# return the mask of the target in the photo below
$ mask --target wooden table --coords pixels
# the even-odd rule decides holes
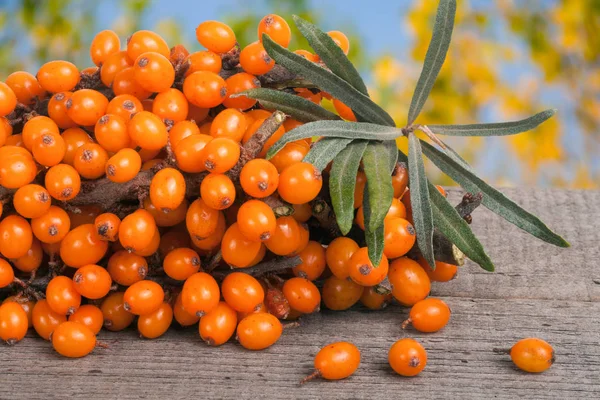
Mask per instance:
[[[563,398],[600,398],[600,191],[524,190],[508,189],[506,193],[537,214],[572,244],[570,249],[559,249],[537,240],[483,209],[475,211],[473,227],[496,264],[497,273],[487,273],[471,263],[462,268],[454,282],[433,285],[433,295],[442,297],[453,309],[451,322],[443,331],[433,334],[421,334],[412,330],[402,331],[400,325],[408,310],[393,305],[381,312],[368,312],[359,309],[335,313],[327,311],[305,318],[299,328],[287,331],[275,346],[263,352],[246,351],[233,342],[219,348],[209,348],[200,341],[196,330],[172,331],[157,340],[139,340],[134,330],[123,333],[101,333],[100,339],[110,345],[110,349],[98,349],[90,356],[75,361],[56,356],[49,344],[31,335],[15,347],[0,347],[0,399],[139,398],[332,398],[371,398],[446,399],[489,398],[512,399]],[[311,371],[313,357],[323,344],[340,340],[353,341],[362,351],[362,362],[356,374],[347,380],[335,382],[314,381],[300,387],[297,382]],[[554,346],[557,358],[555,365],[543,374],[528,374],[518,371],[507,356],[493,353],[493,347],[508,348],[519,339],[533,336],[543,338]],[[387,363],[387,351],[394,341],[407,336],[417,338],[428,351],[429,361],[422,374],[414,378],[403,378],[392,373]],[[461,191],[450,189],[451,200],[458,202]]]

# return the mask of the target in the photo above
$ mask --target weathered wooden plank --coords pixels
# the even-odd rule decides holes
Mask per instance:
[[[434,285],[433,294],[443,297],[453,309],[452,321],[443,331],[428,335],[399,329],[408,310],[394,305],[381,312],[367,312],[360,309],[337,313],[327,311],[306,318],[300,327],[286,332],[278,344],[263,352],[246,351],[234,343],[210,349],[200,341],[196,330],[172,330],[164,337],[153,341],[139,340],[134,330],[123,333],[102,333],[99,338],[111,348],[95,350],[91,356],[80,360],[66,360],[54,354],[49,344],[31,335],[15,347],[0,347],[0,398],[173,398],[177,397],[226,398],[423,398],[462,399],[471,398],[528,399],[561,398],[600,398],[600,301],[600,272],[598,268],[600,233],[600,192],[541,190],[506,190],[520,203],[537,213],[573,245],[570,249],[558,249],[529,237],[485,210],[475,211],[474,227],[497,265],[498,274],[486,273],[469,264],[460,270],[458,278],[450,283]],[[348,380],[337,382],[315,381],[300,387],[297,381],[311,371],[313,356],[323,344],[338,340],[351,340],[362,350],[362,363],[356,374]],[[515,369],[509,359],[492,351],[496,347],[509,347],[518,339],[531,336],[543,337],[554,346],[557,356],[556,364],[542,375],[525,374]],[[387,351],[394,341],[407,335],[420,340],[428,350],[429,362],[421,376],[407,379],[394,375],[387,364]],[[450,189],[450,196],[456,200],[460,193]]]

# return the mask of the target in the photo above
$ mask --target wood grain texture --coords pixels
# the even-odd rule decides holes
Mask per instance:
[[[165,336],[153,341],[139,340],[134,330],[122,333],[101,332],[100,339],[111,347],[95,350],[91,356],[77,360],[67,360],[55,355],[48,343],[31,335],[15,347],[0,347],[0,399],[97,398],[261,398],[336,398],[529,399],[579,399],[600,398],[600,245],[600,192],[529,189],[504,191],[519,203],[537,214],[572,244],[570,249],[559,249],[532,238],[483,209],[474,212],[474,229],[497,266],[497,273],[488,273],[469,263],[459,271],[459,278],[446,284],[433,284],[433,295],[442,297],[453,309],[451,322],[443,331],[433,334],[421,334],[412,330],[402,331],[399,326],[409,311],[396,305],[379,312],[369,312],[359,309],[337,313],[326,311],[304,319],[300,328],[289,329],[275,346],[263,352],[246,351],[233,342],[218,348],[209,348],[200,341],[196,330],[172,330]],[[300,387],[297,382],[311,371],[313,356],[325,343],[349,339],[362,350],[362,363],[356,374],[347,380],[336,382],[314,381]],[[557,358],[555,365],[543,374],[528,374],[518,371],[507,356],[494,353],[492,348],[508,348],[518,339],[532,336],[543,338],[554,346]],[[428,351],[429,361],[422,374],[414,378],[402,378],[392,373],[387,363],[387,352],[393,341],[409,336],[421,341]],[[449,189],[453,204],[459,200],[461,191]]]

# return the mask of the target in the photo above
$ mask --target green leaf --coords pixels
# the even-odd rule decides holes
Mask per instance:
[[[364,209],[365,226],[372,232],[382,225],[385,217],[391,205],[393,197],[393,189],[389,167],[389,157],[382,156],[387,154],[385,145],[380,142],[370,142],[363,155],[363,169],[366,175],[367,183],[365,188]]]
[[[443,150],[446,155],[464,167],[465,169],[472,170],[472,168],[468,162],[463,158],[451,147],[449,145],[438,138],[438,139],[445,147]]]
[[[267,158],[271,158],[288,143],[294,141],[315,136],[344,138],[349,139],[358,139],[379,140],[384,141],[389,140],[393,140],[402,135],[401,130],[397,128],[368,123],[340,121],[316,121],[299,126],[288,132],[277,142],[270,148],[267,154]]]
[[[433,247],[433,233],[434,229],[432,213],[428,188],[428,182],[425,173],[421,148],[419,141],[414,132],[410,132],[408,138],[409,145],[408,160],[409,174],[410,198],[413,211],[413,219],[417,235],[417,243],[420,250],[427,263],[435,269],[435,263]]]
[[[489,209],[503,218],[536,237],[544,241],[560,247],[569,247],[569,243],[560,236],[549,229],[539,218],[525,210],[501,193],[489,185],[468,169],[431,145],[422,141],[423,150],[424,154],[441,170],[458,183],[466,190],[472,193],[483,192],[483,204]]]
[[[388,159],[390,171],[391,174],[395,170],[398,158],[398,154],[399,152],[396,141],[394,140],[384,141],[385,148],[388,153]]]
[[[356,178],[361,159],[368,143],[366,140],[355,140],[344,149],[334,158],[330,174],[329,183],[330,194],[334,211],[338,225],[343,235],[346,235],[351,229],[354,217],[354,195],[356,183]]]
[[[384,242],[384,228],[383,224],[373,230],[371,230],[366,227],[365,234],[366,243],[368,248],[368,252],[369,258],[374,266],[378,266],[381,260],[383,254]],[[365,192],[365,198],[367,195]]]
[[[425,103],[426,100],[430,93],[437,76],[443,64],[450,44],[456,10],[456,0],[440,0],[437,12],[432,38],[427,51],[424,62],[423,69],[419,78],[411,103],[408,115],[408,125],[411,125],[416,119]]]
[[[261,105],[267,109],[281,111],[291,116],[301,122],[309,122],[321,120],[339,120],[338,116],[322,107],[308,100],[296,95],[273,89],[259,88],[255,88],[236,94],[230,96],[233,98],[243,96],[258,100]]]
[[[494,266],[491,260],[465,220],[460,216],[456,210],[438,190],[434,185],[429,184],[428,187],[431,203],[435,227],[449,240],[469,258],[487,271],[494,271]]]
[[[556,113],[556,109],[548,109],[532,116],[528,118],[517,121],[494,123],[471,124],[465,125],[427,125],[433,132],[437,134],[453,136],[503,136],[516,134],[528,131],[535,128],[550,118]]]
[[[333,138],[322,138],[322,139],[313,144],[308,154],[304,157],[303,161],[313,164],[320,171],[326,168],[329,163],[350,143],[352,142],[352,139]]]
[[[268,54],[280,65],[310,81],[321,89],[329,93],[352,109],[354,113],[361,117],[363,120],[382,125],[395,126],[394,121],[388,113],[346,81],[327,70],[297,54],[291,52],[273,41],[265,34],[263,34],[263,44]]]
[[[343,79],[364,95],[369,96],[365,83],[354,66],[349,60],[340,47],[334,42],[330,36],[311,23],[295,15],[293,17],[295,24],[314,50],[331,72]]]

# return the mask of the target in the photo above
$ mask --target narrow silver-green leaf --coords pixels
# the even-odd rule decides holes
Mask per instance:
[[[321,120],[337,120],[341,119],[337,115],[314,103],[302,97],[278,90],[263,88],[255,88],[230,96],[237,97],[243,96],[257,100],[261,105],[267,109],[281,111],[291,116],[301,122],[309,122]]]
[[[334,42],[330,36],[311,23],[295,15],[294,14],[293,18],[296,25],[304,37],[306,38],[310,45],[326,66],[335,74],[347,82],[364,95],[369,96],[366,86],[360,75],[354,66],[349,60],[340,47]]]
[[[297,54],[291,52],[273,41],[265,34],[263,34],[263,44],[267,52],[278,64],[299,75],[313,83],[321,89],[329,93],[352,109],[355,114],[364,120],[377,124],[391,126],[395,125],[394,121],[388,113],[346,81],[327,70]]]
[[[294,141],[310,137],[334,137],[350,139],[358,139],[379,140],[383,141],[392,140],[402,135],[401,130],[396,128],[368,123],[340,121],[316,121],[299,126],[287,133],[277,142],[270,148],[267,154],[267,158],[271,158],[288,143]]]
[[[318,169],[321,171],[326,168],[329,163],[350,143],[352,142],[352,139],[333,138],[324,138],[313,144],[308,154],[304,157],[303,161],[313,164]]]
[[[569,247],[569,243],[560,236],[551,230],[537,217],[522,208],[500,192],[489,185],[469,170],[445,154],[426,142],[422,142],[424,154],[441,170],[458,183],[466,190],[473,193],[483,192],[483,204],[489,209],[503,218],[536,237],[544,241],[560,247]]]
[[[414,132],[410,132],[408,138],[409,147],[408,156],[410,197],[413,213],[413,219],[417,235],[417,243],[420,250],[427,263],[435,269],[435,263],[433,247],[433,235],[434,227],[428,187],[428,183],[424,167],[421,147],[419,141]]]
[[[395,170],[398,158],[398,152],[399,152],[396,141],[394,140],[390,140],[384,142],[387,153],[388,152],[387,156],[390,170],[390,174],[391,173]]]
[[[465,220],[460,216],[456,210],[438,190],[435,186],[429,183],[428,187],[431,203],[435,227],[449,240],[469,258],[487,271],[494,271],[494,266],[491,260]]]
[[[512,135],[532,130],[550,118],[556,113],[556,109],[548,109],[532,116],[528,118],[517,121],[513,121],[497,123],[468,124],[466,125],[427,125],[435,134],[454,136],[501,136]]]
[[[366,175],[367,183],[365,188],[364,213],[365,227],[373,233],[382,224],[392,202],[393,196],[393,189],[389,167],[389,159],[385,144],[380,142],[370,142],[363,155],[363,169]]]
[[[383,253],[384,245],[384,225],[382,224],[374,230],[371,230],[366,227],[365,234],[366,243],[368,248],[368,254],[370,260],[374,266],[378,266],[381,261]],[[367,196],[366,192],[364,196]]]
[[[426,100],[430,93],[437,76],[443,64],[450,44],[456,10],[456,0],[440,0],[437,11],[432,38],[425,57],[423,68],[415,89],[409,110],[408,117],[408,125],[411,125],[416,119],[424,105]]]
[[[344,149],[334,158],[330,174],[329,183],[330,194],[334,211],[338,225],[343,235],[346,235],[351,229],[354,217],[354,195],[356,183],[356,178],[361,159],[368,143],[366,140],[355,140]]]

